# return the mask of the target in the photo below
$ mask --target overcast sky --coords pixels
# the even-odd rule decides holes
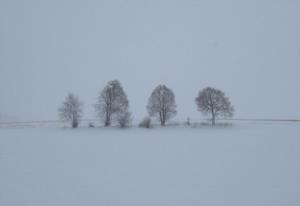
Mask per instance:
[[[224,90],[231,100],[236,110],[236,118],[300,118],[300,0],[252,0],[220,1],[184,0],[180,1],[170,0],[145,1],[141,0],[132,1],[70,0],[0,0],[0,114],[16,118],[21,121],[57,119],[57,109],[68,92],[74,92],[85,102],[85,118],[95,118],[93,107],[98,93],[110,79],[119,79],[128,95],[133,114],[137,119],[146,116],[146,106],[149,95],[158,84],[164,83],[174,91],[178,107],[178,118],[202,117],[196,108],[194,100],[199,90],[207,86],[211,86]]]

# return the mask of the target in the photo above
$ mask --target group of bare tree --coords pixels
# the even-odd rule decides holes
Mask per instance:
[[[95,105],[95,109],[99,118],[101,119],[105,126],[110,126],[113,122],[118,123],[121,128],[129,126],[132,120],[132,116],[129,110],[129,102],[127,96],[118,80],[114,80],[109,82],[99,94],[97,102]],[[223,91],[208,87],[198,92],[199,93],[195,100],[198,110],[205,115],[209,115],[211,118],[212,125],[215,125],[216,118],[221,117],[233,117],[234,109],[230,102],[229,98],[225,96]],[[165,126],[167,121],[176,115],[177,111],[176,108],[175,95],[171,89],[164,85],[158,85],[151,94],[147,106],[147,110],[150,117],[156,117],[162,126]],[[75,128],[79,125],[83,112],[83,104],[76,95],[69,93],[59,110],[59,114],[62,120],[70,121],[72,127]],[[140,123],[149,129],[151,120],[150,118],[146,118]]]

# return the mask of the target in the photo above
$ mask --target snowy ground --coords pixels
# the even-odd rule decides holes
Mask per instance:
[[[124,130],[113,128],[82,128],[75,130],[56,127],[30,128],[0,128],[0,206],[80,206],[96,205],[107,206],[190,206],[202,205],[209,206],[300,206],[300,123],[258,123],[240,122],[231,127],[214,129],[210,128],[160,128],[148,129],[133,128]]]

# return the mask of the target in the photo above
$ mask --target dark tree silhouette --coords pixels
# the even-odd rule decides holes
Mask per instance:
[[[68,95],[63,103],[63,105],[58,109],[60,118],[63,120],[68,121],[72,122],[71,123],[72,128],[77,128],[79,124],[82,117],[83,112],[82,111],[83,103],[79,100],[78,96],[75,95],[71,93]]]
[[[128,111],[129,107],[129,102],[125,93],[119,81],[118,80],[115,80],[108,82],[107,86],[101,91],[98,98],[98,102],[95,106],[96,112],[97,110],[98,115],[103,121],[105,126],[110,126],[113,120],[114,120],[118,121],[118,119],[120,120],[123,115],[123,118],[126,113],[130,112]],[[129,116],[128,115],[127,113],[127,117],[125,119]],[[126,124],[128,123],[127,121]]]
[[[212,125],[215,125],[215,121],[217,117],[221,116],[226,117],[232,117],[234,112],[234,109],[228,97],[225,96],[224,92],[221,91],[210,87],[207,87],[199,92],[198,96],[195,100],[199,111],[200,111],[205,115],[211,115]]]
[[[147,107],[148,112],[151,117],[156,116],[157,116],[161,124],[161,126],[165,126],[165,123],[171,118],[176,115],[177,111],[176,112],[175,96],[171,89],[170,89],[164,85],[158,85],[152,93],[149,99]]]

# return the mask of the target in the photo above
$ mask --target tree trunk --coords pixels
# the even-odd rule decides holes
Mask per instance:
[[[162,116],[161,125],[162,126],[164,127],[166,122],[166,116],[164,112],[162,112]]]
[[[212,126],[215,126],[215,114],[214,107],[215,106],[211,105],[211,109],[212,121]]]
[[[106,119],[105,123],[105,127],[107,127],[111,125],[111,123],[109,119]]]
[[[72,128],[77,128],[78,127],[78,123],[77,120],[73,120],[72,123]]]
[[[212,126],[215,126],[215,115],[213,113],[212,118]]]
[[[106,116],[105,123],[105,127],[107,127],[111,125],[111,118],[110,114],[108,110],[106,110]]]

